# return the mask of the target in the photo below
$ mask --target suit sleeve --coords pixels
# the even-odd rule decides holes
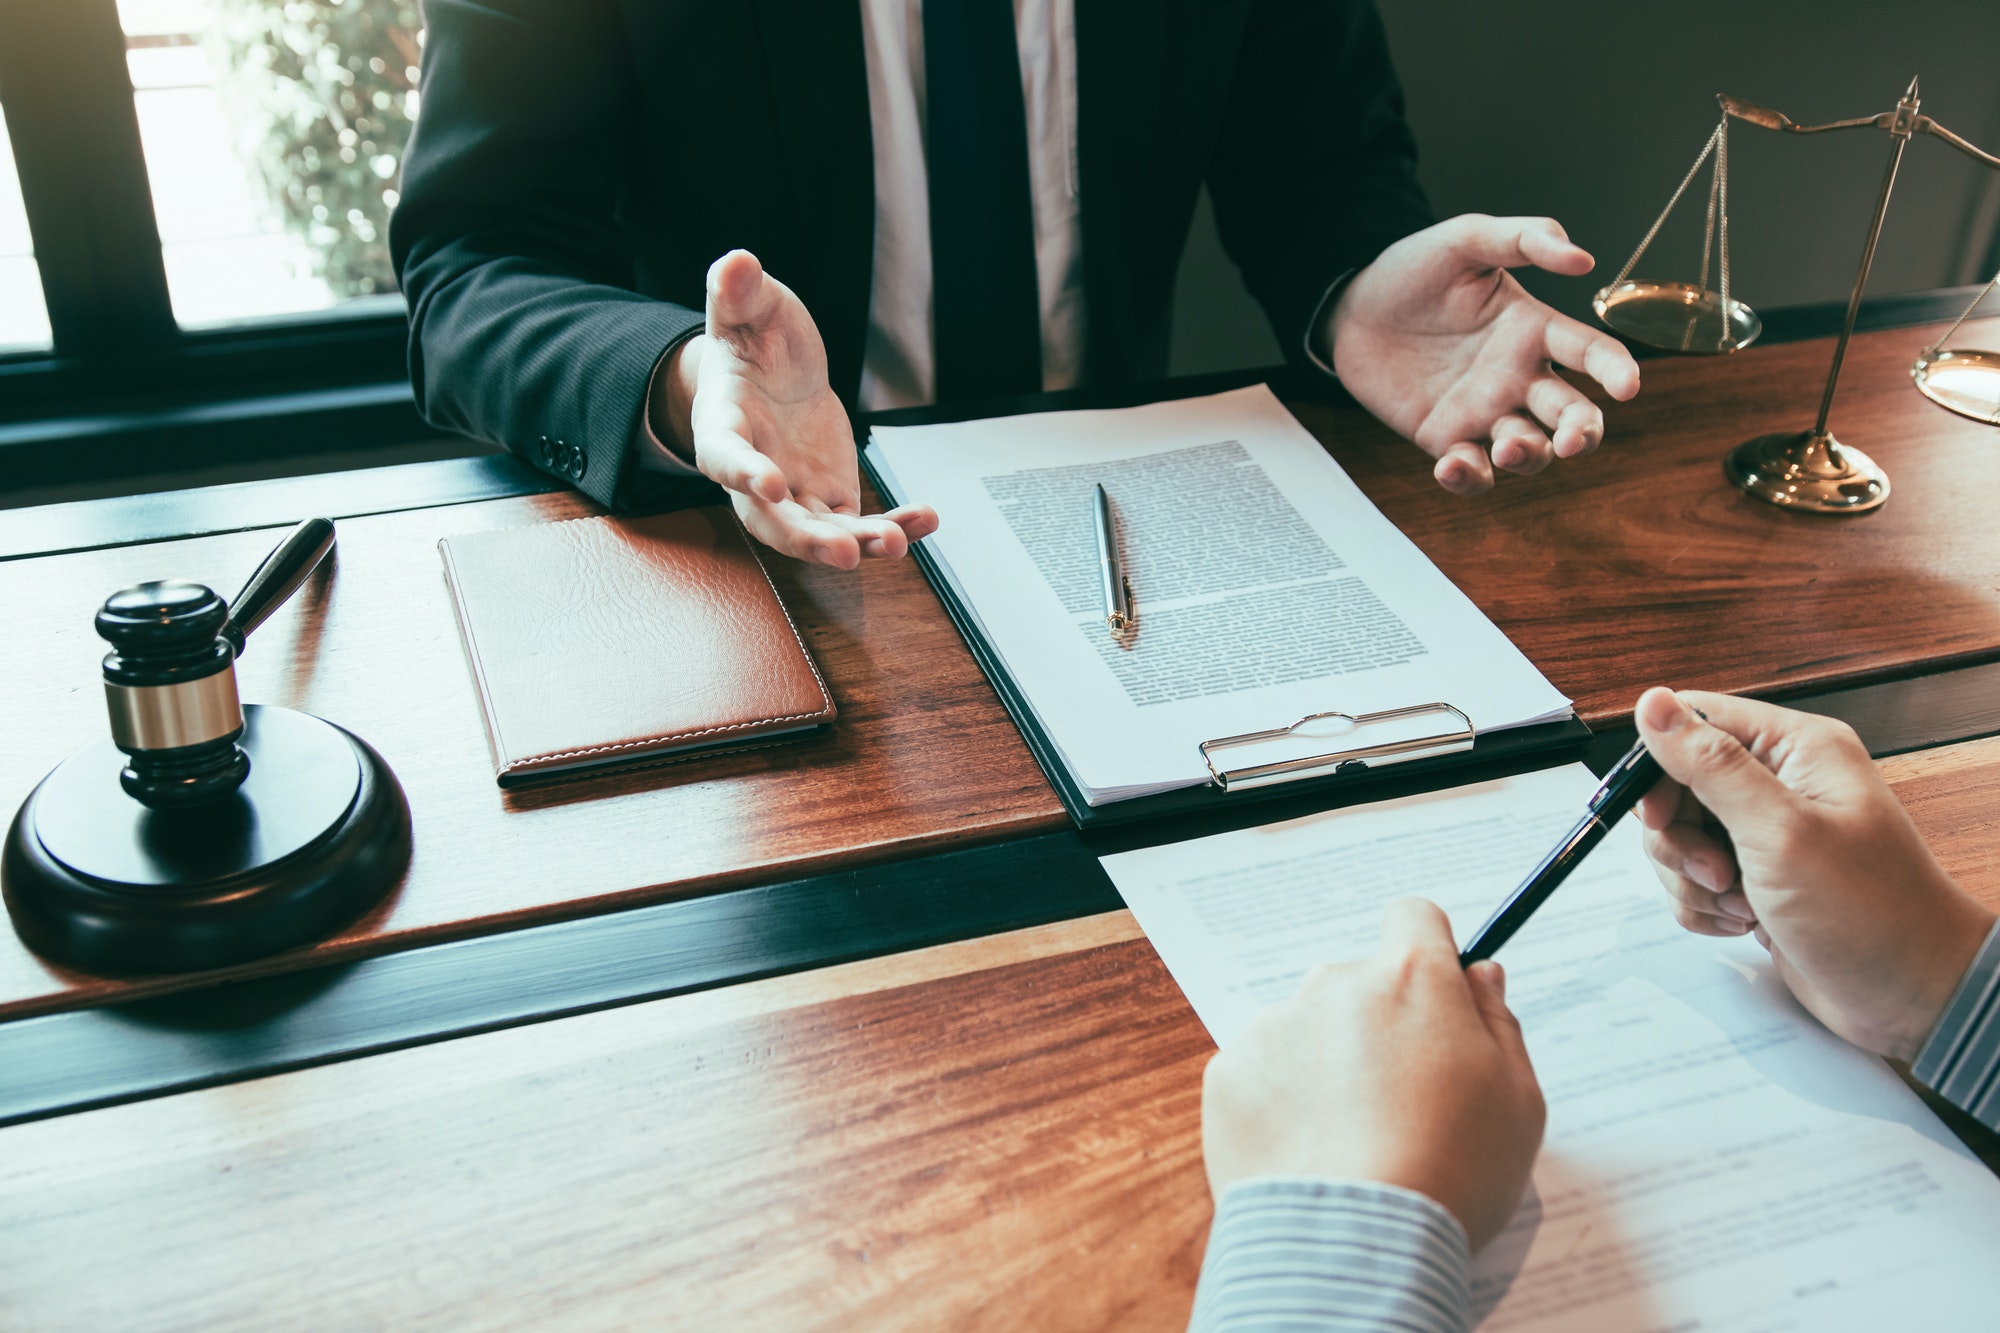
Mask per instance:
[[[653,502],[678,483],[635,467],[633,444],[650,374],[668,347],[703,324],[703,312],[646,297],[633,290],[633,257],[618,221],[622,172],[637,124],[636,76],[609,0],[427,0],[420,117],[404,160],[403,194],[389,234],[410,317],[409,370],[417,407],[434,424],[500,444],[607,505]]]
[[[1310,1333],[1465,1333],[1472,1327],[1468,1243],[1463,1229],[1445,1209],[1422,1194],[1375,1182],[1271,1177],[1237,1183],[1218,1201],[1188,1333]]]
[[[1994,1131],[2000,1132],[2000,924],[1995,924],[1911,1067],[1911,1075]]]
[[[1368,264],[1387,246],[1436,220],[1416,176],[1417,154],[1383,26],[1372,0],[1254,0],[1245,28],[1224,119],[1208,175],[1221,241],[1269,318],[1288,358],[1295,366],[1325,374],[1306,348],[1314,316],[1341,278]]]

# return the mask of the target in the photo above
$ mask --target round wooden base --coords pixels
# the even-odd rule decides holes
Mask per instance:
[[[324,937],[361,915],[399,882],[410,857],[410,817],[404,793],[381,757],[361,739],[322,719],[276,707],[249,705],[241,744],[251,761],[250,776],[232,797],[207,805],[179,810],[150,810],[125,794],[116,777],[125,757],[106,740],[79,752],[44,779],[21,805],[0,851],[0,891],[22,941],[49,961],[91,973],[175,972],[235,964]]]

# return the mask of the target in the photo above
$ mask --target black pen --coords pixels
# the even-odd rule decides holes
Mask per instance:
[[[1588,812],[1493,913],[1458,957],[1462,967],[1491,957],[1555,891],[1586,856],[1665,774],[1640,740],[1616,764],[1588,802]]]

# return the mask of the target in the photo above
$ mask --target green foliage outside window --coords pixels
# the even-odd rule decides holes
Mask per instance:
[[[284,223],[316,257],[317,271],[338,299],[396,290],[387,243],[387,218],[398,199],[402,154],[418,109],[417,85],[422,23],[416,0],[217,0],[218,20],[210,34],[223,77],[220,92],[246,137],[238,147]]]

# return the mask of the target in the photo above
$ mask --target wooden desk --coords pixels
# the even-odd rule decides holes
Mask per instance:
[[[836,697],[841,717],[832,735],[806,743],[505,793],[499,789],[435,547],[440,535],[592,513],[580,496],[550,494],[343,521],[335,567],[300,591],[300,601],[257,632],[238,670],[243,698],[305,709],[343,723],[377,747],[397,774],[411,803],[416,852],[405,885],[391,901],[342,937],[311,952],[320,961],[676,894],[702,892],[975,840],[1065,827],[1066,816],[915,566],[873,564],[851,576],[771,557],[772,570]],[[127,582],[175,573],[231,589],[274,540],[267,531],[72,554],[6,565],[8,613],[25,618],[24,641],[49,643],[48,650],[0,669],[30,692],[18,724],[0,736],[0,792],[10,808],[50,766],[105,726],[96,665],[105,647],[90,629],[94,601]],[[174,985],[92,980],[47,967],[7,932],[0,940],[0,1017]]]
[[[336,940],[238,972],[298,967],[508,927],[1064,827],[1058,803],[915,568],[906,562],[845,574],[773,560],[779,584],[822,664],[843,713],[833,736],[803,744],[509,794],[497,790],[434,548],[439,535],[587,513],[576,497],[552,494],[345,520],[337,566],[255,638],[240,670],[245,698],[308,709],[346,725],[381,749],[413,803],[417,852],[407,882],[384,907]],[[1610,443],[1596,454],[1467,502],[1436,489],[1425,458],[1358,411],[1301,405],[1301,415],[1370,495],[1597,724],[1622,719],[1642,687],[1657,682],[1759,693],[1841,683],[2000,655],[2000,528],[1984,509],[2000,478],[2000,433],[1938,410],[1910,389],[1906,366],[1928,331],[1903,329],[1856,337],[1834,422],[1890,469],[1896,493],[1879,513],[1831,520],[1784,513],[1738,494],[1722,481],[1719,458],[1748,435],[1808,424],[1831,343],[1755,348],[1731,358],[1647,362],[1642,396],[1610,411]],[[0,735],[0,802],[9,810],[52,765],[104,728],[90,613],[107,592],[143,578],[186,574],[230,592],[271,543],[270,532],[246,532],[0,563],[11,642],[35,646],[0,663],[0,694],[13,704]],[[192,984],[188,978],[111,982],[58,973],[27,954],[10,933],[0,934],[0,1019]],[[2000,321],[1966,332],[1968,343],[2000,335]]]
[[[0,1130],[0,1315],[11,1327],[223,1330],[295,1324],[462,1329],[553,1322],[568,1328],[1168,1329],[1184,1323],[1205,1242],[1209,1202],[1199,1154],[1199,1084],[1212,1044],[1126,912],[460,1040],[226,1087]],[[1884,767],[1955,875],[2000,908],[2000,739],[1887,760]]]

